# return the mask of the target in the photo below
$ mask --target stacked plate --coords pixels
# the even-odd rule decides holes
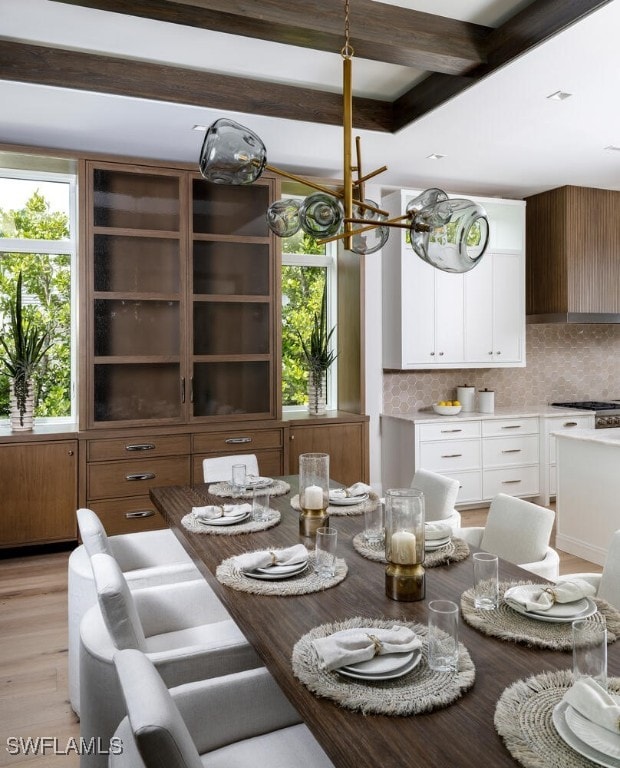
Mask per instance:
[[[237,524],[246,521],[251,515],[251,511],[246,510],[234,515],[229,515],[210,519],[198,518],[199,523],[206,526],[224,526]]]
[[[425,539],[425,551],[433,551],[438,549],[446,545],[451,542],[451,538],[452,537],[448,536],[440,539],[435,539],[431,540]]]
[[[620,737],[607,729],[587,719],[566,702],[560,702],[554,709],[552,717],[554,726],[562,740],[578,753],[599,765],[609,768],[620,768]],[[615,697],[620,703],[620,697]]]
[[[308,561],[285,565],[273,565],[259,568],[249,571],[245,571],[244,575],[250,578],[261,580],[281,580],[293,577],[305,571],[308,567]]]
[[[246,489],[252,490],[256,489],[265,488],[271,486],[274,482],[272,478],[249,475],[246,478]]]
[[[583,619],[595,614],[597,610],[596,602],[588,597],[569,603],[557,603],[546,610],[534,611],[536,610],[527,610],[523,607],[511,602],[510,607],[517,612],[530,618],[545,622],[556,623],[566,623],[571,622],[577,619]]]
[[[336,489],[329,492],[329,504],[339,506],[349,506],[362,503],[370,498],[368,493],[366,493],[354,496],[348,495],[344,489]]]
[[[410,652],[388,654],[377,656],[369,660],[341,667],[336,670],[342,676],[364,681],[378,681],[394,679],[404,676],[418,665],[421,659],[421,651],[417,649]]]

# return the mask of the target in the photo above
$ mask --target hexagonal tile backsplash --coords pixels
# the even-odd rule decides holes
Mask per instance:
[[[526,331],[526,368],[466,369],[402,372],[385,371],[383,378],[383,411],[388,414],[408,413],[430,405],[439,400],[455,398],[455,387],[464,385],[495,390],[495,406],[523,406],[543,404],[555,401],[620,399],[620,325],[577,325],[551,324],[547,325],[528,325]]]

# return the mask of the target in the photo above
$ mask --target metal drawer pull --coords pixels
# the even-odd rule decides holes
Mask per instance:
[[[517,429],[522,427],[522,425],[504,425],[500,428],[503,429]]]
[[[508,480],[502,481],[502,484],[517,484],[523,482],[519,479],[515,479],[513,480]]]
[[[464,431],[461,429],[444,429],[446,430],[441,430],[441,433],[458,433]]]
[[[225,443],[230,444],[240,444],[253,442],[251,437],[238,437],[236,438],[229,438],[225,440]]]
[[[578,426],[578,423],[573,421],[569,422],[566,422],[562,425],[565,427],[573,427]]]
[[[453,458],[460,457],[463,455],[459,453],[460,454],[453,454],[443,455],[440,457],[445,458]]]
[[[153,450],[157,447],[155,444],[146,443],[142,444],[130,444],[125,446],[125,451],[142,451]]]
[[[147,518],[155,515],[155,512],[152,510],[142,510],[138,511],[129,512],[125,513],[125,517],[128,519]]]
[[[515,453],[521,452],[522,449],[505,449],[507,450],[502,450],[503,455],[504,454]]]
[[[149,472],[139,473],[130,474],[126,475],[126,480],[131,481],[137,481],[153,479],[156,477],[155,473]]]

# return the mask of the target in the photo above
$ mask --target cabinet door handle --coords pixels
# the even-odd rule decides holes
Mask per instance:
[[[431,353],[430,351],[430,356],[435,356],[435,352],[433,350]]]
[[[462,429],[457,428],[455,429],[449,429],[441,430],[441,433],[459,433],[463,431]]]
[[[502,481],[502,484],[517,484],[523,482],[519,479],[514,479],[512,480],[508,480]]]
[[[439,356],[443,356],[444,354],[444,353],[442,350],[440,353],[439,351]]]
[[[156,447],[156,445],[151,443],[144,443],[142,444],[129,444],[125,446],[125,451],[145,451],[154,450]]]
[[[225,440],[225,443],[230,444],[241,444],[253,442],[251,437],[238,437],[236,438],[229,438]]]
[[[156,474],[151,472],[147,472],[143,473],[135,473],[126,475],[126,480],[131,481],[139,481],[153,479],[156,477]]]
[[[578,423],[574,421],[570,421],[572,422],[565,422],[563,425],[563,427],[574,427],[578,426]]]
[[[181,403],[184,404],[185,402],[185,377],[182,377],[181,380],[180,387]]]
[[[194,401],[194,396],[193,381],[193,377],[190,377],[190,402],[193,403]]]
[[[453,458],[460,457],[463,455],[459,453],[460,454],[453,454],[443,455],[440,457],[445,458]]]
[[[518,429],[522,427],[522,425],[504,425],[500,428],[503,429]]]
[[[152,510],[138,510],[140,511],[127,512],[125,515],[126,519],[130,519],[147,518],[152,516],[156,513]]]
[[[522,449],[505,449],[507,450],[502,450],[503,455],[504,454],[515,453],[521,452]]]

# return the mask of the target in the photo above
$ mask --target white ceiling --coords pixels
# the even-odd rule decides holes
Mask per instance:
[[[614,1],[394,135],[362,131],[364,171],[386,164],[389,169],[376,180],[384,186],[441,186],[452,192],[520,197],[567,184],[620,190],[620,151],[606,150],[607,146],[620,146],[620,2]],[[340,176],[342,144],[341,129],[336,127],[57,88],[3,81],[0,74],[0,142],[193,162],[197,159],[203,135],[191,129],[196,124],[207,125],[225,113],[251,128],[265,140],[270,164],[302,172],[332,176]],[[172,63],[178,65],[324,88],[326,83],[340,91],[341,55],[325,53],[40,0],[2,0],[0,7],[0,38]],[[495,27],[528,0],[383,0],[394,4]],[[353,59],[354,93],[361,96],[391,98],[406,91],[423,73],[398,66]],[[574,94],[564,101],[551,101],[545,97],[559,90]],[[432,152],[446,156],[439,161],[426,159]],[[457,13],[465,6],[467,15]]]

